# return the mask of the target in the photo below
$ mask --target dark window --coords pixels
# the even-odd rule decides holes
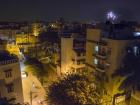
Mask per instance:
[[[6,85],[7,91],[9,93],[14,91],[14,87],[13,83],[9,84]]]
[[[81,54],[79,53],[77,53],[77,56],[81,56]]]
[[[83,64],[85,64],[85,60],[83,60]]]
[[[83,53],[83,56],[85,56],[85,53]]]
[[[5,73],[5,77],[8,78],[12,77],[12,69],[9,69],[4,71]]]
[[[77,61],[77,65],[81,64],[80,63],[80,61]]]

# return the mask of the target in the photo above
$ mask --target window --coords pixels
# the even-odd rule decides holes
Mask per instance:
[[[81,64],[80,63],[80,61],[77,61],[77,65]]]
[[[9,69],[4,71],[5,73],[5,77],[8,78],[12,77],[12,69]]]
[[[80,56],[82,54],[78,53],[77,52],[77,56]]]
[[[95,46],[95,51],[98,52],[99,50],[99,46]]]
[[[85,64],[85,60],[83,60],[83,64]]]
[[[95,58],[94,60],[94,64],[96,64],[97,66],[98,62],[98,59]]]
[[[11,84],[7,84],[6,86],[8,94],[9,93],[10,93],[14,91],[14,86],[12,82]]]
[[[83,56],[85,56],[85,53],[83,53]]]
[[[133,46],[135,47],[133,48],[135,56],[137,56],[139,52],[138,51],[138,47],[137,46]]]

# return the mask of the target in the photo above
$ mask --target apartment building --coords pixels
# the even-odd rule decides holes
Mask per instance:
[[[0,98],[5,98],[12,104],[22,103],[24,102],[23,99],[22,82],[21,79],[21,75],[19,62],[17,57],[8,53],[3,51],[4,52],[0,52]]]
[[[0,39],[0,51],[6,49],[7,41],[5,40]]]
[[[61,41],[61,73],[64,74],[74,73],[81,72],[83,70],[85,70],[85,56],[86,58],[85,51],[86,53],[85,44],[86,46],[85,41],[85,36],[79,35],[77,35],[73,33],[74,34],[70,35],[62,36]]]
[[[96,76],[100,76],[101,78],[105,80],[105,86],[104,93],[107,95],[105,96],[108,100],[108,102],[104,102],[105,105],[126,105],[124,101],[125,99],[125,95],[122,93],[123,92],[118,90],[119,85],[121,81],[120,78],[112,78],[112,75],[115,71],[117,69],[121,66],[122,60],[123,57],[127,50],[126,49],[126,48],[134,43],[139,41],[139,37],[138,35],[134,35],[136,34],[131,27],[129,27],[122,25],[118,24],[114,24],[112,29],[111,25],[107,25],[103,28],[97,28],[87,29],[86,49],[86,68],[90,71]]]

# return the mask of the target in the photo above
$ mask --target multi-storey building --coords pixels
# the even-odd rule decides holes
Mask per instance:
[[[24,52],[28,52],[28,49],[32,47],[35,47],[37,42],[38,42],[38,38],[36,36],[27,34],[17,34],[16,37],[16,44],[19,48],[21,52],[26,53]]]
[[[5,52],[0,52],[0,98],[7,98],[7,100],[9,100],[11,104],[23,103],[23,95],[22,86],[21,75],[19,62],[17,57],[13,55],[11,55]]]
[[[7,41],[5,40],[0,39],[0,51],[6,49]]]
[[[138,41],[139,41],[139,35],[134,35],[136,34],[131,27],[124,26],[119,24],[114,24],[113,27],[109,25],[106,25],[105,28],[101,29],[102,28],[97,28],[87,29],[87,33],[86,52],[86,66],[89,71],[93,71],[93,74],[96,76],[94,77],[99,76],[103,79],[104,77],[105,87],[104,93],[105,93],[108,100],[108,102],[104,102],[105,105],[112,105],[111,102],[114,105],[120,105],[120,102],[124,101],[125,97],[126,96],[122,93],[123,92],[118,90],[119,85],[121,81],[120,78],[112,78],[112,75],[121,65],[124,54],[127,52],[126,48],[130,45]],[[121,105],[124,105],[124,103],[121,103]]]
[[[22,32],[23,33],[29,33],[29,26],[27,22],[0,22],[0,38],[8,41],[8,43],[14,43],[15,45],[16,35],[17,34]]]
[[[85,37],[79,35],[71,34],[73,35],[66,36],[62,36],[61,41],[61,72],[62,74],[73,73],[80,72],[85,69],[85,49],[86,51],[85,46]]]

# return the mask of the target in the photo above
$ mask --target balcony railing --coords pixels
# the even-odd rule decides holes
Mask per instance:
[[[18,59],[14,59],[10,60],[0,61],[0,65],[3,65],[10,64],[18,62]]]
[[[103,65],[99,64],[96,66],[96,70],[100,71],[101,72],[105,72],[105,66],[102,64]]]
[[[98,52],[92,55],[98,57],[100,58],[105,59],[106,59],[108,55],[108,53],[106,52]]]

